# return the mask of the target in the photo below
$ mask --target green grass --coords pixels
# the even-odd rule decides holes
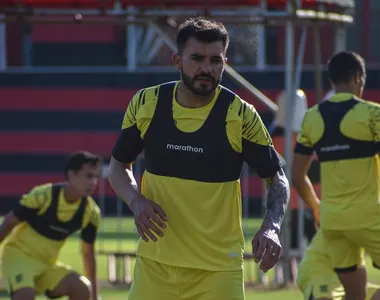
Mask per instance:
[[[135,251],[137,245],[138,237],[133,222],[132,218],[125,218],[121,221],[114,218],[104,218],[98,238],[97,247],[98,250],[120,251]],[[248,289],[246,295],[246,300],[302,300],[302,294],[297,290],[277,290],[273,291],[253,290]],[[80,253],[80,241],[77,234],[68,240],[61,253],[60,258],[61,261],[74,267],[78,272],[82,272],[82,265]],[[261,220],[255,219],[246,220],[243,224],[246,242],[246,253],[251,251],[250,241],[260,225]],[[105,288],[101,290],[101,295],[103,300],[113,300],[126,299],[128,292],[126,289],[119,289]],[[97,259],[98,267],[98,278],[102,281],[107,281],[107,257],[99,255]],[[380,272],[375,272],[368,262],[369,270],[369,277],[372,282],[380,282]],[[248,269],[253,271],[251,276],[257,277],[256,274],[257,267],[252,264],[245,266],[245,276],[249,277]],[[274,276],[270,271],[268,275],[270,279]],[[10,298],[0,296],[0,300]],[[38,297],[39,300],[47,298],[44,297]],[[131,271],[133,271],[133,261],[132,263]]]

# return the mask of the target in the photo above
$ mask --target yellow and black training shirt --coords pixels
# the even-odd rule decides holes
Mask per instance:
[[[63,185],[47,183],[34,188],[27,194],[23,196],[13,211],[15,215],[22,223],[15,228],[7,239],[4,246],[4,251],[11,251],[12,247],[16,247],[30,257],[41,261],[48,264],[54,264],[58,258],[59,252],[65,241],[68,236],[78,230],[81,230],[81,237],[83,241],[91,244],[95,242],[97,232],[101,217],[99,208],[95,202],[91,197],[86,197],[73,203],[67,202],[64,197],[63,189]]]
[[[272,177],[280,168],[280,163],[269,135],[259,115],[252,105],[245,102],[235,94],[221,86],[218,87],[214,99],[204,107],[191,109],[183,107],[176,101],[175,97],[178,81],[148,88],[139,91],[133,98],[126,111],[122,125],[122,131],[113,149],[113,158],[124,163],[132,163],[144,149],[146,169],[143,176],[141,189],[144,196],[157,202],[164,210],[168,217],[167,227],[162,238],[158,238],[157,242],[139,242],[137,254],[161,263],[175,266],[211,270],[237,270],[242,268],[243,239],[241,219],[241,195],[239,178],[243,161],[256,171],[261,178]]]
[[[304,118],[295,149],[295,153],[310,155],[315,151],[319,158],[321,170],[322,197],[321,206],[321,227],[327,229],[348,229],[367,228],[379,224],[380,210],[380,164],[378,152],[380,151],[380,104],[360,99],[351,94],[339,93],[324,102],[309,109]]]

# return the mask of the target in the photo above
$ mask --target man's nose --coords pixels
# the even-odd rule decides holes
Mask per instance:
[[[208,74],[212,73],[212,67],[210,63],[204,62],[201,66],[201,71],[206,74]]]

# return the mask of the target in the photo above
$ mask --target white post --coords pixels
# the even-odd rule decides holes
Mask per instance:
[[[2,22],[0,22],[0,72],[6,70],[7,66],[7,60],[6,41],[6,24]]]
[[[292,153],[293,127],[293,99],[295,96],[293,77],[294,61],[294,25],[292,20],[286,21],[286,39],[285,56],[286,62],[285,83],[286,87],[285,128],[285,162],[286,160],[285,169],[286,175],[290,182],[291,175]],[[290,216],[287,212],[284,219],[282,229],[283,238],[284,276],[284,283],[288,285],[291,281],[290,274],[290,238],[291,234],[290,221]],[[287,1],[287,11],[292,12],[292,6],[291,1]]]
[[[334,43],[335,41],[334,47],[335,53],[338,52],[346,50],[347,32],[347,27],[344,25],[337,25],[339,26],[335,26],[335,32]]]
[[[136,70],[137,64],[137,51],[136,30],[136,25],[132,23],[131,23],[127,25],[127,32],[126,30],[127,38],[127,66],[128,70],[132,72]],[[133,6],[129,6],[127,10],[129,14],[134,14],[134,8]]]
[[[258,25],[257,26],[258,39],[257,60],[257,68],[260,70],[265,70],[266,64],[266,29],[265,25],[261,24],[260,24]],[[266,0],[261,0],[260,5],[260,10],[264,11],[265,9],[266,11]]]

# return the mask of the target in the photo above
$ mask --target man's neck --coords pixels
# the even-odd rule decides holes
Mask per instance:
[[[70,185],[66,185],[64,188],[64,197],[67,202],[72,203],[76,202],[81,198],[79,194],[78,193],[75,188],[71,187]]]
[[[181,80],[176,92],[176,99],[179,104],[184,107],[189,108],[199,108],[205,106],[210,103],[214,99],[216,91],[214,90],[210,95],[204,96],[200,96],[196,95],[187,88],[185,84],[184,85]]]
[[[335,93],[345,93],[354,94],[355,96],[355,91],[348,86],[342,85],[340,86],[335,86],[334,91],[335,89]]]

